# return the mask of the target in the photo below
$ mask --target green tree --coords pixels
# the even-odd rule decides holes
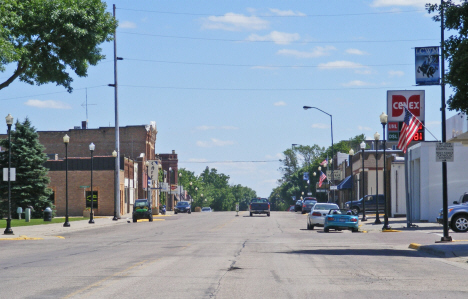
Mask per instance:
[[[458,35],[452,33],[445,41],[444,54],[449,63],[448,70],[444,77],[445,82],[453,87],[454,94],[449,97],[448,104],[448,109],[468,113],[468,61],[467,57],[468,49],[468,0],[463,0],[459,5],[450,0],[446,0],[443,5],[435,4],[427,4],[426,7],[429,13],[437,11],[440,12],[432,18],[437,22],[443,21],[446,29],[451,30],[458,31]],[[441,12],[443,8],[445,18],[441,21]]]
[[[33,206],[32,217],[41,217],[43,210],[47,207],[55,208],[50,198],[52,190],[47,187],[50,181],[48,175],[48,170],[42,165],[46,162],[47,158],[44,152],[44,147],[38,142],[38,134],[27,117],[23,123],[16,121],[15,128],[11,133],[11,157],[12,167],[16,167],[16,181],[11,183],[11,192],[12,212],[16,212],[17,207],[25,208],[31,206]],[[0,168],[8,167],[8,151],[0,153]],[[8,186],[6,182],[1,182],[0,189],[3,198],[7,198]],[[9,148],[8,139],[0,140],[0,146],[3,148]],[[1,207],[3,214],[8,210],[7,201],[3,201]]]
[[[293,149],[288,149],[283,152],[285,158],[279,161],[283,163],[283,166],[279,169],[283,174],[282,179],[283,181],[287,181],[292,174],[298,169],[298,161],[296,153]]]
[[[0,71],[5,72],[5,66],[11,63],[17,63],[12,75],[0,84],[0,90],[8,86],[16,79],[27,83],[40,85],[51,82],[64,86],[70,93],[72,90],[71,84],[73,80],[68,72],[72,70],[80,77],[86,77],[89,65],[95,65],[105,57],[101,52],[100,43],[113,40],[113,33],[117,23],[111,14],[105,11],[107,5],[100,0],[0,0]]]
[[[305,145],[300,145],[295,147],[294,150],[298,152],[302,157],[303,161],[304,161],[302,167],[308,166],[322,154],[325,150],[325,148],[319,146],[315,144],[315,145],[311,146]]]

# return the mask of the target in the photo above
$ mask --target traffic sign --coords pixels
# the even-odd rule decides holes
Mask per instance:
[[[453,143],[446,143],[438,142],[436,146],[436,162],[453,162],[454,160],[454,148]]]

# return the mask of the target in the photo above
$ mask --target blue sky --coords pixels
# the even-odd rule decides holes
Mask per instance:
[[[377,130],[382,135],[379,116],[386,108],[386,90],[403,90],[422,89],[426,90],[426,125],[440,139],[440,86],[415,87],[414,47],[438,46],[440,42],[440,27],[424,9],[425,0],[241,1],[177,1],[108,1],[108,11],[112,12],[112,3],[117,5],[116,15],[120,25],[117,31],[117,54],[125,59],[118,62],[119,94],[119,121],[121,126],[147,124],[155,120],[158,129],[156,153],[167,153],[174,149],[179,155],[180,165],[198,174],[207,166],[229,175],[231,184],[241,184],[256,190],[259,196],[267,197],[282,174],[278,171],[281,153],[293,144],[331,146],[330,117],[316,110],[303,111],[303,105],[315,106],[333,115],[334,141],[346,140],[360,134],[372,137]],[[87,90],[89,127],[114,126],[114,90],[106,85],[113,82],[113,43],[102,44],[103,53],[108,57],[96,67],[91,67],[86,78],[75,77],[71,94],[53,84],[33,86],[17,81],[0,91],[0,106],[5,116],[9,113],[21,120],[28,116],[37,130],[68,130],[86,120],[85,100]],[[0,77],[1,82],[11,74],[12,65]],[[6,122],[0,122],[0,131],[6,132]],[[448,111],[447,118],[456,113]],[[426,141],[432,137],[426,133]],[[451,91],[448,86],[447,98]]]

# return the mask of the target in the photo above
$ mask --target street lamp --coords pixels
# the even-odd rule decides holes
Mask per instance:
[[[172,191],[172,186],[171,182],[172,176],[172,167],[169,167],[169,186],[171,202],[171,210],[174,206],[174,203]]]
[[[8,147],[9,145],[8,154],[8,215],[6,229],[4,230],[4,234],[7,235],[12,235],[13,231],[11,227],[11,127],[13,123],[13,117],[9,113],[6,117],[6,122],[8,130]]]
[[[331,134],[332,156],[331,158],[333,159],[334,155],[334,151],[333,132],[333,120],[332,115],[316,107],[307,106],[303,106],[303,109],[306,110],[310,109],[314,109],[318,110],[327,115],[330,116],[331,126]],[[332,180],[334,177],[334,166],[333,164],[331,165],[332,171]],[[333,189],[333,203],[335,200],[335,192]],[[332,163],[331,160],[330,159],[330,163]],[[334,183],[334,180],[333,181]]]
[[[66,206],[65,221],[63,225],[65,227],[70,227],[69,218],[69,214],[68,195],[68,145],[70,138],[67,134],[63,137],[63,143],[65,144],[66,158],[65,156],[66,172]]]
[[[182,200],[181,195],[181,182],[180,182],[182,175],[183,174],[179,172],[178,176],[179,176],[178,184],[179,186],[179,201],[180,201]]]
[[[312,176],[313,174],[314,178],[316,176],[316,172],[313,172]],[[317,191],[315,194],[316,198],[317,196]]]
[[[349,162],[351,169],[351,198],[350,209],[352,212],[353,207],[354,187],[354,183],[353,166],[353,162],[354,150],[352,149],[350,149],[348,155],[349,153]]]
[[[376,167],[376,211],[376,218],[374,224],[381,224],[379,212],[379,201],[378,182],[378,145],[380,137],[380,135],[377,131],[374,135],[375,144],[375,148],[376,152],[375,151]]]
[[[118,220],[118,216],[117,205],[118,200],[117,196],[118,192],[117,190],[121,190],[120,189],[120,187],[117,189],[116,185],[115,187],[114,185],[114,216],[112,220],[115,221],[116,221]],[[112,156],[115,158],[117,158],[117,152],[115,149],[112,153]],[[116,172],[114,170],[114,184],[117,184],[116,176]]]
[[[89,149],[91,154],[91,208],[89,224],[93,224],[95,223],[93,217],[94,196],[93,191],[93,153],[95,149],[95,147],[94,143],[92,143],[89,145]]]
[[[389,226],[388,219],[388,208],[386,192],[386,142],[385,127],[387,123],[388,117],[383,111],[380,117],[380,121],[383,127],[383,160],[384,164],[383,169],[384,191],[384,207],[385,211],[384,216],[384,225],[382,229],[383,230],[389,230],[392,228]]]
[[[361,221],[367,221],[365,210],[365,206],[364,187],[364,150],[366,146],[365,142],[363,141],[360,145],[361,150],[362,152],[361,156],[362,160],[362,179],[361,177],[362,185],[362,197],[363,211],[363,215]]]

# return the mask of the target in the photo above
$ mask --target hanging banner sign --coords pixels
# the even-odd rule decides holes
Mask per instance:
[[[303,180],[307,180],[305,181],[309,180],[309,173],[308,172],[304,172],[303,175]]]
[[[440,85],[439,56],[439,47],[419,47],[415,48],[415,57],[416,85]]]
[[[157,181],[158,179],[159,168],[158,167],[158,161],[156,160],[148,160],[149,163],[148,168],[148,175],[151,180],[153,180]]]

